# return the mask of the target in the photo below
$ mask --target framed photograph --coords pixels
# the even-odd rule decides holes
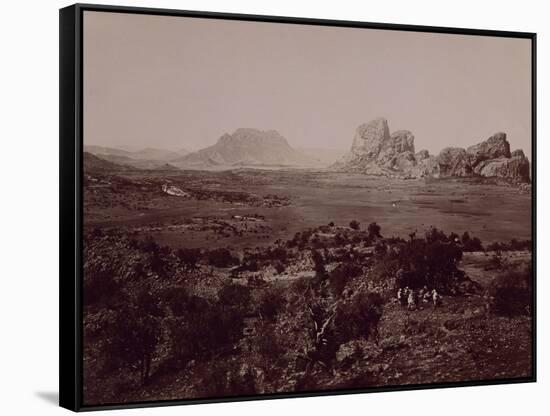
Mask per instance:
[[[60,405],[73,410],[87,410],[526,382],[536,381],[535,284],[536,34],[530,33],[75,4],[60,10]]]

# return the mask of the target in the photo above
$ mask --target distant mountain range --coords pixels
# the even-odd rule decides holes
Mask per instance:
[[[91,145],[89,146],[84,145],[84,151],[90,153],[103,159],[117,164],[130,166],[140,169],[157,169],[163,166],[170,161],[181,157],[189,152],[185,150],[174,151],[156,148],[146,148],[134,151],[117,148]]]
[[[83,154],[84,171],[89,174],[111,172],[124,171],[128,171],[134,168],[128,166],[117,164],[97,156],[89,152],[85,151]]]
[[[342,150],[315,148],[293,148],[284,137],[274,130],[264,131],[252,128],[240,128],[231,134],[225,134],[213,145],[194,152],[188,152],[184,150],[176,151],[154,148],[149,148],[138,150],[125,148],[125,149],[92,145],[83,147],[85,151],[112,163],[123,166],[127,166],[139,169],[178,169],[221,170],[242,167],[253,167],[276,168],[286,167],[321,168],[328,166],[346,152]]]
[[[85,163],[96,171],[139,169],[170,170],[184,169],[209,170],[224,170],[244,167],[273,169],[280,168],[326,168],[333,171],[406,178],[437,177],[495,177],[514,182],[530,182],[530,164],[522,150],[510,151],[510,146],[505,133],[500,132],[477,144],[467,148],[449,147],[444,149],[437,155],[430,155],[426,149],[415,153],[414,134],[406,129],[391,133],[386,118],[378,118],[358,126],[349,152],[343,150],[316,148],[293,148],[283,136],[274,130],[262,130],[251,128],[240,128],[231,133],[222,135],[215,144],[194,152],[176,151],[154,148],[134,150],[97,146],[85,146]]]

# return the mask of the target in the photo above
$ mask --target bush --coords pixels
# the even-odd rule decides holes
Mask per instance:
[[[430,227],[429,231],[426,232],[425,238],[428,243],[443,242],[447,242],[450,240],[449,239],[443,231],[438,229],[435,227]]]
[[[389,263],[397,261],[400,269],[396,277],[396,283],[398,287],[420,288],[424,286],[434,288],[443,293],[447,293],[460,281],[464,279],[464,272],[458,269],[457,264],[462,258],[462,248],[453,242],[448,243],[441,241],[445,234],[434,228],[427,235],[427,239],[416,239],[406,242],[396,243],[380,260]]]
[[[183,248],[176,251],[176,254],[179,260],[186,266],[193,269],[197,266],[196,265],[200,259],[201,255],[201,251],[199,248],[195,248],[187,249]]]
[[[368,235],[371,240],[373,240],[376,238],[382,238],[381,233],[380,235],[381,227],[375,222],[371,223],[370,223],[368,227]]]
[[[486,249],[489,251],[522,251],[526,250],[531,251],[532,249],[532,240],[521,240],[511,239],[509,243],[503,242],[495,242],[488,245]]]
[[[337,312],[335,323],[338,333],[338,339],[339,343],[344,343],[359,338],[363,338],[367,340],[373,335],[377,341],[378,335],[378,325],[383,313],[383,300],[380,294],[363,292],[352,298],[351,302],[347,303],[341,304]]]
[[[286,269],[285,265],[284,264],[280,262],[276,262],[274,266],[275,269],[278,274],[279,274],[283,273]]]
[[[83,297],[84,305],[87,306],[101,302],[108,303],[114,299],[118,293],[121,287],[120,283],[116,278],[114,270],[108,267],[109,268],[98,270],[90,270],[84,273],[83,286]]]
[[[329,273],[329,280],[331,287],[337,295],[340,295],[348,282],[354,278],[360,275],[362,271],[360,267],[350,263],[342,263]]]
[[[269,321],[273,321],[281,310],[282,310],[285,304],[285,299],[283,295],[281,290],[275,287],[273,287],[263,291],[260,296],[259,300],[258,309],[260,315],[265,319]]]
[[[228,249],[224,248],[220,248],[209,251],[206,256],[208,263],[213,266],[222,268],[231,266],[235,265],[239,263],[239,259],[233,255]]]
[[[312,260],[314,264],[314,269],[316,273],[316,277],[320,279],[324,279],[327,277],[327,273],[325,267],[325,263],[324,259],[322,255],[319,251],[315,250],[312,250]]]
[[[122,368],[127,370],[131,370],[137,366],[139,370],[139,375],[140,383],[144,384],[148,382],[150,375],[152,356],[156,348],[160,335],[160,325],[157,319],[132,307],[126,307],[117,313],[113,323],[109,328],[107,335],[108,342],[105,343],[104,351],[105,355],[110,358],[106,362],[106,371],[113,371]]]
[[[360,228],[360,223],[356,220],[352,220],[349,224],[350,228],[354,229],[355,230],[359,230]]]
[[[217,302],[194,296],[189,297],[185,303],[185,312],[173,319],[169,323],[172,356],[177,366],[183,366],[189,361],[195,359],[201,360],[209,358],[214,354],[238,341],[242,335],[244,323],[244,311],[247,305],[235,305],[241,301],[247,302],[247,295],[232,288],[221,294],[221,300]]]
[[[530,266],[523,270],[511,270],[497,277],[493,283],[490,290],[491,298],[491,308],[496,314],[506,316],[531,315],[532,285],[532,270]]]
[[[468,252],[483,251],[483,247],[480,239],[476,237],[469,239],[465,242],[463,242],[463,250],[464,252]]]
[[[239,311],[245,315],[249,307],[251,298],[250,291],[248,287],[237,284],[227,284],[222,287],[218,293],[219,304],[222,309],[232,308]]]

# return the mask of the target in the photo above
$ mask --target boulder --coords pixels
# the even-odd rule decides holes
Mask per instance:
[[[486,140],[478,144],[471,146],[466,149],[467,153],[472,156],[471,159],[471,163],[474,167],[484,160],[502,158],[511,158],[510,146],[505,133],[500,132],[495,134]]]
[[[525,154],[524,154],[523,150],[520,149],[516,149],[518,150],[514,150],[511,154],[511,157],[519,157],[526,158]]]
[[[510,158],[502,158],[494,159],[483,162],[478,170],[479,175],[485,177],[493,177],[507,179],[516,182],[523,182],[530,183],[530,167],[529,162],[526,157],[521,155],[519,156],[514,156]]]
[[[412,154],[414,159],[414,135],[409,131],[405,130],[401,130],[391,134],[389,138],[382,142],[380,149],[376,158],[378,162],[383,164],[395,158],[396,156],[406,152]]]
[[[412,151],[404,151],[394,156],[386,165],[390,168],[407,172],[417,164],[415,156]]]
[[[471,156],[467,151],[462,148],[452,147],[448,147],[441,151],[437,158],[437,162],[439,165],[439,172],[440,176],[451,176],[464,177],[471,176],[472,173]]]
[[[417,153],[416,152],[415,158],[418,160],[416,161],[421,161],[429,158],[430,156],[428,150],[421,150]]]

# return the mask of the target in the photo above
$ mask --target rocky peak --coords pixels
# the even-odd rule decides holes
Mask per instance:
[[[253,128],[239,128],[232,134],[226,133],[219,138],[218,144],[231,146],[253,144],[271,144],[288,146],[288,141],[275,130],[270,130],[264,131]]]
[[[516,149],[518,150],[514,150],[511,154],[511,157],[526,158],[525,154],[524,154],[523,150],[519,149]]]
[[[471,162],[474,167],[484,160],[500,158],[502,157],[507,158],[511,157],[509,141],[508,143],[506,133],[498,132],[481,143],[471,146],[466,149],[467,153],[472,156]]]
[[[415,156],[418,161],[421,161],[429,158],[430,156],[428,150],[422,149],[424,150],[420,150]]]
[[[356,154],[371,157],[376,157],[380,151],[382,144],[390,138],[388,123],[385,118],[380,117],[373,120],[368,123],[362,124],[357,128],[353,141],[351,151]]]

